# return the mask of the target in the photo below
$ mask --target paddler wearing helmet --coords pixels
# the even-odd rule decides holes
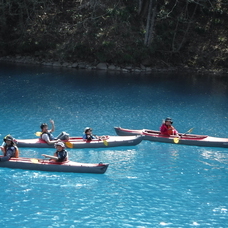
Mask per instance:
[[[178,131],[172,126],[173,122],[171,118],[169,117],[167,117],[163,122],[160,128],[160,131],[162,135],[167,136],[178,136]]]
[[[54,144],[56,149],[57,149],[53,156],[44,154],[41,155],[47,158],[50,158],[51,161],[58,162],[63,162],[68,161],[68,153],[65,149],[65,144],[62,142],[58,142]]]
[[[1,145],[1,149],[3,152],[3,157],[0,157],[0,161],[3,162],[3,161],[7,161],[11,158],[13,157],[18,158],[19,156],[19,152],[18,148],[15,143],[13,137],[10,135],[6,135],[8,136],[5,136],[3,140],[4,142],[2,146]]]
[[[58,142],[56,143],[55,144],[55,148],[57,149],[55,153],[54,152],[54,156],[58,157],[58,160],[55,161],[59,162],[63,162],[68,160],[68,153],[65,149],[65,144],[62,142]]]
[[[96,139],[97,137],[96,136],[92,134],[92,128],[88,127],[87,126],[84,130],[83,139],[91,141],[92,139]]]

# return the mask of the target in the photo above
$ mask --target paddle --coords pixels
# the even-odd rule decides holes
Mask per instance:
[[[189,129],[187,132],[185,132],[185,133],[180,135],[181,138],[182,136],[187,134],[187,133],[191,133],[192,132],[194,128]],[[173,139],[174,143],[179,143],[180,138],[178,137]]]
[[[108,146],[108,143],[105,136],[101,136],[93,135],[94,136],[98,139],[103,141],[104,145],[107,146]]]
[[[42,132],[36,132],[35,135],[39,137],[41,136]]]
[[[69,148],[73,148],[73,146],[74,146],[71,142],[68,141],[64,142],[67,147]]]
[[[39,160],[35,158],[31,158],[30,161],[33,163],[39,163]]]
[[[69,148],[73,148],[74,147],[73,143],[72,143],[68,141],[67,141],[63,143],[65,143],[65,145]],[[99,140],[103,140],[104,145],[107,146],[108,146],[108,142],[105,140],[107,139],[99,138]]]
[[[104,137],[105,136],[99,137],[100,140],[103,140],[104,145],[107,146],[108,146],[108,142],[107,141]]]
[[[174,143],[179,143],[179,138],[175,138],[173,139]]]
[[[103,138],[103,142],[105,146],[108,146],[108,142],[104,139]]]
[[[181,137],[184,135],[188,134],[186,133],[191,133],[192,132],[194,128],[189,129],[188,131],[181,135]]]

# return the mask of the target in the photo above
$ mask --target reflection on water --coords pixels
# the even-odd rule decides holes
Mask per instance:
[[[218,149],[214,150],[206,149],[201,149],[201,155],[204,160],[202,162],[206,163],[211,166],[221,166],[223,164],[228,164],[228,154],[225,148],[220,150]]]

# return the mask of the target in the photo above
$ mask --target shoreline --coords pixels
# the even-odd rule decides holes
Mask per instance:
[[[131,64],[123,66],[118,66],[114,64],[110,64],[103,62],[101,62],[97,64],[93,64],[86,62],[75,62],[57,61],[51,60],[53,59],[47,60],[40,60],[39,58],[31,56],[24,56],[19,55],[15,56],[4,56],[0,57],[0,62],[5,62],[17,64],[33,65],[37,65],[60,68],[72,68],[76,69],[95,70],[110,71],[114,72],[131,73],[144,73],[146,74],[162,72],[184,72],[200,74],[221,75],[227,75],[228,73],[228,69],[210,70],[203,68],[192,68],[185,66],[175,67],[163,68],[159,68],[147,66],[140,64],[140,66],[132,66]]]

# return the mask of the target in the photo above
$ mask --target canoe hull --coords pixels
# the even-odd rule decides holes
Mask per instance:
[[[82,140],[84,139],[77,137],[73,137],[69,139],[68,143],[69,141],[72,145],[73,146],[68,148],[74,148],[78,149],[83,148],[104,148],[111,147],[130,146],[134,146],[138,144],[142,141],[143,136],[139,134],[140,135],[134,136],[124,136],[126,137],[118,136],[109,136],[105,140],[100,140],[96,139],[91,141]],[[52,148],[54,147],[53,143],[52,145],[48,145],[47,143],[42,140],[38,139],[17,139],[16,142],[18,147],[27,147],[34,148],[32,147],[39,148]]]
[[[227,148],[228,146],[228,138],[210,137],[212,136],[199,135],[187,134],[180,138],[178,139],[178,143],[176,143],[177,144],[189,145],[193,146],[214,147],[222,147]],[[117,135],[124,136],[131,136],[140,134],[144,136],[142,140],[147,140],[157,142],[167,143],[171,143],[175,144],[174,137],[162,136],[159,131],[147,130],[148,129],[136,130],[126,129],[118,127],[115,127],[115,132],[116,130]]]
[[[72,161],[65,162],[59,163],[61,162],[52,162],[48,160],[32,158],[12,158],[8,161],[4,162],[0,162],[0,167],[16,169],[35,170],[43,171],[56,172],[63,172],[84,173],[92,173],[101,174],[105,173],[109,165],[110,164],[96,164],[84,163],[70,162]]]

